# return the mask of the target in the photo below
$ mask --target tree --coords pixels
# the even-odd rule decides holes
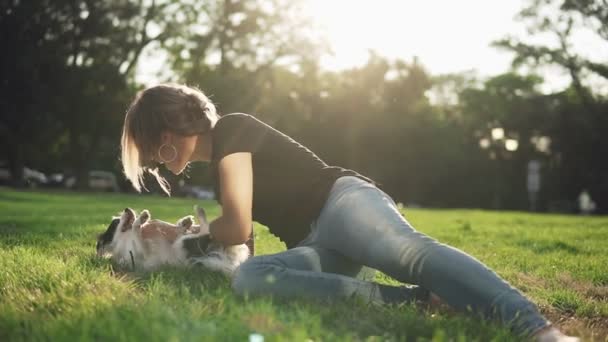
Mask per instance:
[[[42,137],[45,133],[58,149],[77,176],[81,188],[87,184],[88,170],[103,140],[112,139],[118,141],[119,130],[116,128],[122,120],[121,116],[128,98],[132,92],[129,86],[134,67],[144,47],[154,41],[163,40],[174,31],[173,24],[168,22],[178,6],[172,1],[154,1],[148,2],[125,0],[102,1],[78,0],[54,0],[18,1],[2,2],[0,23],[3,46],[10,46],[12,51],[0,60],[3,76],[1,107],[3,114],[0,131],[3,140],[12,142],[10,150],[13,155],[10,159],[11,169],[20,170],[25,156],[42,145],[49,146]],[[154,34],[154,26],[161,33]]]
[[[476,165],[487,172],[482,179],[486,183],[484,196],[493,208],[527,209],[526,193],[526,164],[533,159],[548,161],[548,151],[538,148],[535,141],[550,134],[550,123],[554,117],[550,105],[550,97],[541,94],[539,87],[543,80],[536,75],[523,76],[512,72],[487,79],[480,87],[474,86],[464,89],[459,96],[465,134],[468,138],[470,146],[483,155]]]
[[[582,31],[593,33],[598,38],[608,44],[608,7],[604,0],[530,0],[529,5],[519,13],[519,19],[527,24],[528,32],[533,36],[544,35],[548,37],[552,37],[555,43],[535,44],[525,42],[515,37],[508,37],[494,42],[495,46],[514,52],[516,55],[513,61],[514,66],[529,64],[535,66],[552,64],[560,67],[567,71],[571,78],[573,87],[585,106],[592,109],[594,100],[593,95],[583,84],[584,75],[591,73],[608,81],[608,64],[604,61],[593,61],[575,51],[573,41],[576,33]]]
[[[577,32],[583,31],[593,34],[600,41],[608,44],[608,7],[604,0],[532,0],[527,7],[520,12],[520,19],[528,25],[529,32],[533,35],[547,35],[554,38],[555,44],[533,44],[514,37],[508,37],[495,43],[496,46],[515,52],[514,67],[525,64],[533,66],[557,65],[567,71],[571,78],[571,87],[560,94],[554,94],[553,99],[555,116],[550,129],[552,146],[553,179],[560,179],[559,184],[555,183],[561,190],[553,193],[558,198],[572,201],[582,189],[587,188],[602,210],[608,210],[608,162],[605,158],[599,157],[608,153],[608,142],[602,134],[608,127],[608,104],[604,98],[585,85],[585,79],[592,76],[608,82],[608,60],[593,60],[575,51],[573,43]]]
[[[270,79],[273,66],[282,65],[294,66],[306,59],[316,59],[322,46],[319,39],[313,36],[311,22],[301,15],[301,1],[274,0],[243,1],[227,0],[218,0],[205,2],[193,2],[185,20],[191,23],[191,28],[182,35],[173,37],[164,44],[170,53],[170,58],[177,75],[188,84],[199,85],[210,94],[223,112],[240,111],[250,111],[256,108],[263,83]]]
[[[58,104],[57,99],[52,96],[53,86],[49,79],[60,79],[63,69],[65,51],[60,49],[54,38],[62,34],[62,27],[57,22],[58,13],[53,13],[58,4],[51,1],[13,1],[0,3],[0,42],[8,51],[0,55],[0,72],[2,81],[0,85],[0,138],[13,178],[13,184],[17,186],[23,185],[23,169],[27,155],[33,155],[48,143],[59,128],[52,115],[53,110]]]

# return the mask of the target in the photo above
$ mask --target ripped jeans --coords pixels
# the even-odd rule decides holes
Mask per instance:
[[[517,334],[529,335],[547,326],[551,323],[539,313],[535,305],[522,294],[477,259],[457,249],[441,243],[415,230],[401,215],[392,199],[374,185],[352,176],[344,176],[336,181],[318,218],[312,225],[310,235],[294,248],[275,254],[252,257],[237,269],[232,285],[236,293],[242,295],[269,294],[282,297],[311,297],[319,299],[329,299],[357,297],[367,302],[384,304],[410,302],[416,300],[427,300],[430,290],[452,307],[462,311],[471,310],[488,318],[496,319],[508,326]],[[370,268],[379,270],[399,281],[417,285],[407,286],[390,286],[372,282]]]

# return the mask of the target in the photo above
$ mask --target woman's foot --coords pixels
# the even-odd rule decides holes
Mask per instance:
[[[422,294],[418,296],[418,300],[428,308],[432,309],[443,308],[448,308],[449,306],[438,296],[434,293],[428,290],[423,290]]]
[[[429,301],[428,301],[430,306],[433,307],[438,307],[442,305],[444,303],[439,296],[438,296],[432,292],[430,292]]]
[[[565,335],[556,328],[552,326],[543,329],[539,331],[533,335],[534,341],[539,342],[578,342],[581,340],[577,337],[573,337]]]

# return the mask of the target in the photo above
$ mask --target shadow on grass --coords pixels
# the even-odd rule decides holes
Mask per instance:
[[[191,295],[196,297],[209,294],[211,292],[226,291],[230,290],[230,279],[225,275],[219,272],[212,271],[199,266],[184,267],[170,266],[165,266],[153,271],[145,272],[122,267],[114,263],[109,259],[99,258],[93,254],[88,261],[89,265],[101,268],[106,268],[110,274],[117,278],[132,281],[134,285],[144,291],[148,291],[162,294],[164,291]]]
[[[4,248],[25,247],[29,247],[44,250],[55,249],[60,250],[66,246],[66,242],[71,245],[78,244],[85,246],[90,246],[92,252],[94,252],[97,234],[85,231],[67,231],[59,233],[53,230],[33,231],[29,231],[13,226],[8,226],[0,225],[0,247]]]
[[[17,202],[37,203],[41,203],[48,204],[48,198],[44,198],[43,196],[24,196],[24,194],[37,194],[37,193],[25,191],[17,193],[18,192],[8,192],[0,191],[0,201]]]
[[[213,341],[232,340],[246,341],[248,333],[245,327],[232,317],[213,316],[197,314],[194,305],[202,303],[171,303],[160,296],[140,300],[126,300],[109,303],[98,304],[91,308],[78,308],[48,317],[35,312],[12,312],[0,318],[0,337],[4,341],[44,341],[50,338],[56,341],[87,340],[98,341],[166,341],[170,340],[189,341],[209,340]]]
[[[441,310],[428,311],[422,306],[406,304],[399,306],[385,306],[369,305],[355,299],[327,301],[303,299],[279,299],[266,296],[250,298],[239,298],[231,292],[229,279],[223,275],[197,267],[187,268],[165,267],[157,271],[145,273],[115,271],[109,260],[98,258],[92,253],[80,256],[76,265],[80,272],[102,277],[108,275],[128,284],[121,292],[101,292],[103,297],[91,298],[96,292],[79,292],[66,297],[51,310],[30,311],[15,307],[13,311],[0,317],[0,338],[7,340],[44,340],[51,336],[53,340],[146,340],[155,341],[178,340],[189,341],[210,340],[247,340],[248,334],[255,332],[263,334],[268,340],[398,340],[459,340],[498,341],[514,340],[512,336],[492,323],[482,321],[466,314],[452,313]],[[111,285],[113,281],[104,281],[99,284]]]
[[[140,290],[164,301],[178,303],[188,298],[202,299],[205,304],[212,307],[221,306],[222,315],[229,313],[238,321],[239,330],[256,331],[269,338],[284,338],[288,336],[294,337],[295,331],[304,331],[311,334],[300,337],[321,337],[325,339],[371,339],[391,340],[432,339],[444,333],[447,340],[459,336],[466,336],[465,341],[470,339],[505,341],[512,340],[513,336],[505,329],[498,326],[495,322],[482,320],[474,315],[451,310],[446,307],[431,308],[421,303],[383,306],[368,304],[356,299],[321,300],[306,298],[279,298],[268,295],[245,297],[240,297],[233,293],[230,286],[230,279],[221,273],[213,272],[200,267],[183,268],[171,267],[164,267],[156,271],[146,273],[110,271],[118,278],[125,278],[134,283]],[[101,268],[111,261],[91,260]]]
[[[579,249],[579,248],[561,241],[535,240],[520,240],[516,242],[517,246],[521,247],[526,250],[530,250],[537,254],[543,254],[557,252],[564,252],[575,255],[580,254],[588,254],[588,253]]]

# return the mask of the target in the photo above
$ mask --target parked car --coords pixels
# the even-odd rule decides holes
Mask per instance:
[[[112,172],[99,170],[90,170],[89,173],[89,181],[88,185],[90,189],[101,191],[114,192],[120,191],[118,184],[117,178]],[[65,187],[72,189],[76,186],[76,179],[73,175],[65,179]]]
[[[23,180],[26,185],[32,188],[34,188],[45,185],[49,182],[47,176],[43,173],[37,170],[32,169],[28,167],[23,167]],[[12,179],[10,170],[6,167],[0,167],[0,184],[10,184]]]
[[[205,200],[211,200],[215,199],[215,195],[214,191],[213,191],[201,186],[181,185],[179,189],[180,195],[187,197],[195,198]]]
[[[64,174],[60,173],[54,173],[47,176],[48,180],[47,186],[50,187],[56,188],[60,188],[64,187],[65,179],[66,178]]]

